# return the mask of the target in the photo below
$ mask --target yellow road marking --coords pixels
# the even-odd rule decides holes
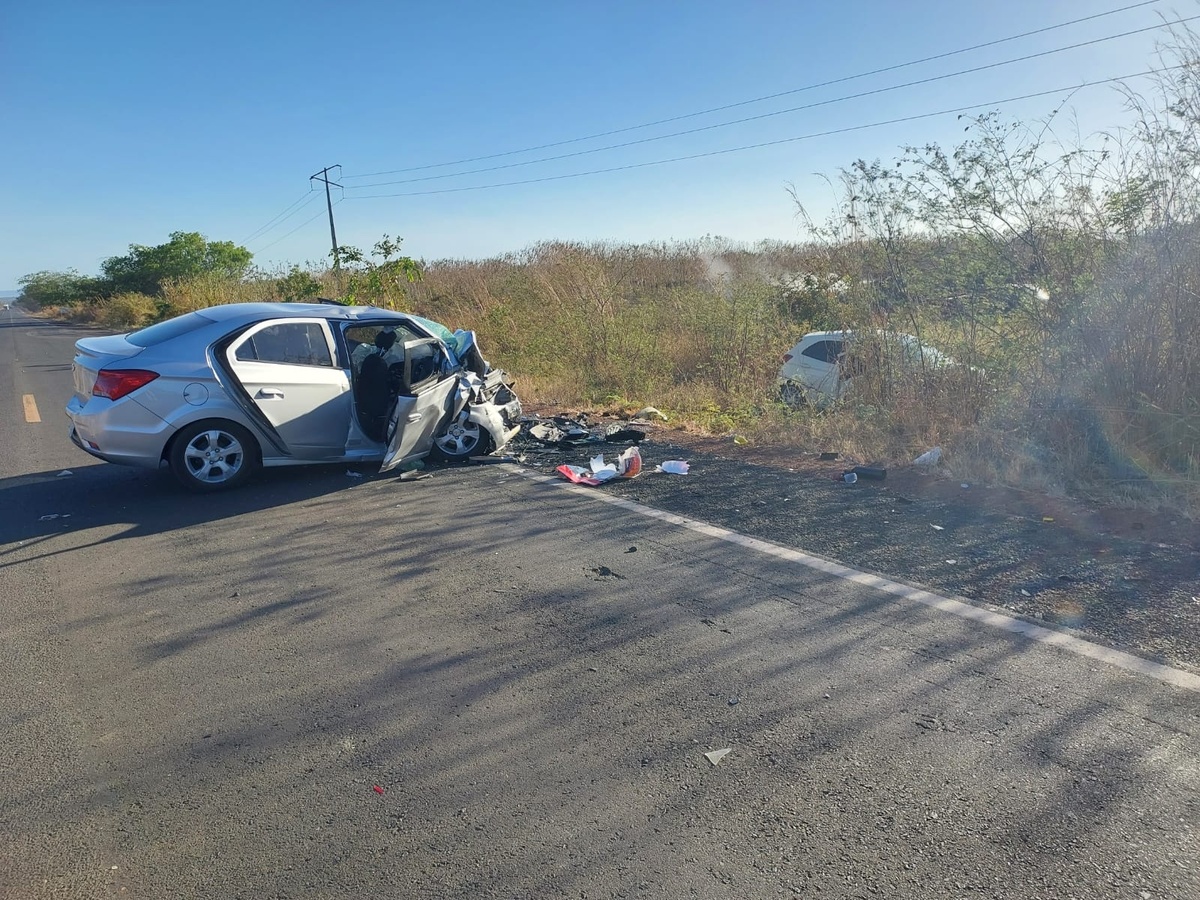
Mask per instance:
[[[40,423],[41,419],[33,394],[24,394],[22,399],[24,410],[25,419],[27,423]]]

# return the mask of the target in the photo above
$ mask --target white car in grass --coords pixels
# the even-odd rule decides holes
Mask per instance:
[[[777,381],[780,398],[787,406],[796,408],[806,405],[825,407],[845,398],[852,389],[856,377],[886,366],[903,373],[916,374],[923,371],[944,370],[958,365],[954,359],[910,334],[882,331],[857,332],[849,330],[809,332],[786,353]]]

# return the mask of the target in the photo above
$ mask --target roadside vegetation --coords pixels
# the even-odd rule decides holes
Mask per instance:
[[[890,161],[856,161],[831,182],[842,200],[826,221],[813,222],[796,202],[805,241],[744,246],[717,238],[666,244],[548,242],[493,259],[418,262],[402,255],[400,241],[386,236],[369,253],[342,247],[335,269],[316,263],[268,273],[253,268],[248,250],[187,232],[106,262],[101,276],[41,272],[24,278],[22,304],[121,330],[213,304],[254,300],[300,301],[322,296],[405,309],[478,332],[485,352],[518,376],[521,394],[531,405],[623,413],[651,403],[686,428],[811,451],[835,450],[864,461],[903,463],[938,445],[956,476],[1197,513],[1200,506],[1200,45],[1190,33],[1178,33],[1150,95],[1126,94],[1133,126],[1074,146],[1057,138],[1060,113],[1034,124],[1008,121],[996,113],[964,121],[965,139],[958,147],[910,146]],[[854,397],[830,410],[788,409],[779,402],[774,382],[784,353],[808,330],[877,328],[912,333],[966,364],[952,373],[901,373],[885,365],[861,377]]]

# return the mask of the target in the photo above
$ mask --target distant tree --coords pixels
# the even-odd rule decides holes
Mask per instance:
[[[90,301],[106,293],[105,285],[100,279],[81,275],[72,269],[65,272],[40,271],[23,276],[18,282],[22,289],[18,301],[25,309],[34,310],[57,306],[63,306]]]
[[[130,252],[123,256],[109,258],[101,265],[110,293],[133,292],[154,295],[161,293],[160,285],[166,278],[181,279],[207,274],[215,274],[233,279],[241,279],[246,273],[253,257],[250,251],[229,241],[209,241],[198,232],[173,232],[167,242],[156,246],[130,245]]]
[[[321,285],[313,278],[311,274],[298,266],[293,265],[286,276],[275,281],[275,287],[281,299],[285,302],[302,302],[308,299],[316,297],[321,294]]]
[[[374,258],[368,258],[360,249],[350,246],[343,246],[330,253],[339,268],[349,276],[344,298],[351,304],[367,304],[390,309],[404,308],[407,297],[405,284],[419,282],[422,276],[420,264],[416,260],[400,254],[402,238],[391,239],[386,233],[374,246]]]

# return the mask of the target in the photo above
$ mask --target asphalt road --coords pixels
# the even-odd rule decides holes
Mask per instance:
[[[1200,898],[1200,684],[1188,672],[1088,656],[1086,644],[1056,646],[918,595],[860,583],[835,568],[635,504],[621,505],[499,465],[437,470],[425,481],[349,476],[345,467],[272,471],[240,491],[206,498],[183,494],[164,473],[125,470],[92,460],[68,442],[63,414],[74,330],[0,311],[0,734],[0,897],[478,898],[797,897]],[[716,766],[703,754],[729,748]]]

